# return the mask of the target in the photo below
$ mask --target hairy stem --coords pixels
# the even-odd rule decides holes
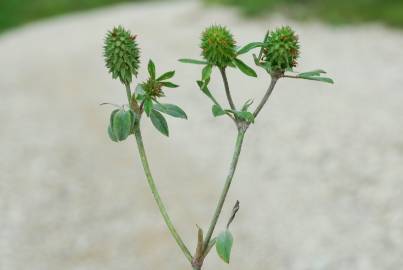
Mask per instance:
[[[235,147],[229,172],[223,189],[221,194],[215,211],[205,238],[203,249],[206,256],[206,252],[208,249],[209,243],[222,210],[225,200],[233,178],[240,154],[244,137],[246,131],[242,129],[239,129],[236,141]]]
[[[229,85],[227,77],[225,68],[219,68],[224,83],[225,91],[229,104],[232,110],[236,110],[235,104],[234,103],[230,92]]]
[[[140,129],[139,125],[138,123],[134,130],[135,137],[137,142],[139,153],[142,163],[147,180],[152,193],[157,204],[160,212],[170,232],[178,245],[190,263],[192,262],[193,258],[191,254],[178,233],[175,228],[169,216],[162,200],[160,196],[153,178],[148,162],[144,146]]]
[[[278,80],[278,77],[275,77],[273,76],[269,87],[266,92],[260,103],[253,114],[255,118],[256,118],[259,113],[264,106],[271,94],[272,93],[275,86]]]

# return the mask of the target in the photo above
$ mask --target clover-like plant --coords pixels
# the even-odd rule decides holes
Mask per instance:
[[[329,83],[334,83],[332,79],[322,76],[326,72],[320,69],[300,73],[293,71],[296,66],[300,48],[298,38],[294,31],[288,26],[283,27],[267,32],[262,41],[252,42],[239,48],[233,36],[227,28],[219,25],[213,25],[203,31],[201,37],[201,60],[189,59],[180,59],[179,62],[202,65],[201,78],[196,81],[198,88],[212,101],[212,113],[214,117],[227,116],[236,124],[237,132],[234,152],[227,177],[209,226],[206,233],[198,226],[196,252],[192,254],[180,236],[172,222],[161,199],[150,168],[143,141],[141,130],[141,121],[144,116],[149,118],[156,129],[164,135],[169,136],[169,130],[164,114],[178,118],[187,119],[186,113],[177,105],[159,102],[165,95],[165,88],[175,88],[179,86],[169,81],[175,76],[175,71],[169,71],[157,76],[157,70],[153,60],[148,60],[148,79],[143,82],[137,82],[135,87],[131,87],[133,76],[137,76],[140,63],[140,53],[136,37],[121,26],[115,28],[107,33],[105,41],[104,54],[106,65],[113,78],[118,78],[125,87],[128,103],[121,106],[112,104],[118,108],[112,111],[107,131],[110,138],[113,142],[121,142],[133,134],[136,140],[140,157],[149,186],[162,216],[170,232],[193,269],[201,269],[205,259],[211,249],[215,246],[218,254],[224,261],[229,264],[233,238],[229,228],[239,208],[239,201],[235,204],[225,230],[213,237],[216,225],[221,213],[236,169],[246,131],[254,122],[269,98],[279,79],[288,78],[314,80]],[[237,69],[249,76],[257,77],[256,72],[239,58],[253,50],[258,50],[258,54],[252,54],[256,66],[265,70],[268,75],[262,79],[270,81],[268,88],[256,108],[252,109],[253,100],[250,99],[240,106],[235,103],[232,97],[227,76],[228,69]],[[221,75],[229,107],[223,105],[214,97],[213,92],[208,87],[214,67],[218,69]]]

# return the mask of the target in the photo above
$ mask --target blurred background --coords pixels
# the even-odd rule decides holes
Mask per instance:
[[[213,250],[206,262],[204,269],[342,270],[394,270],[403,268],[403,73],[403,1],[394,0],[322,0],[208,0],[204,1],[34,0],[1,0],[0,8],[0,270],[97,269],[190,269],[166,228],[148,189],[133,139],[117,144],[110,142],[106,130],[111,108],[98,106],[101,102],[124,103],[125,93],[119,82],[112,80],[104,67],[102,50],[105,32],[120,23],[137,35],[142,51],[142,66],[137,83],[146,79],[145,64],[151,57],[157,65],[157,72],[176,69],[175,81],[182,87],[166,91],[165,102],[178,104],[188,113],[189,121],[169,119],[170,138],[163,137],[145,120],[143,128],[145,143],[159,189],[175,224],[190,248],[195,249],[196,223],[206,231],[227,172],[234,142],[235,131],[231,122],[211,115],[211,104],[197,89],[195,82],[200,76],[200,67],[180,64],[178,58],[199,58],[199,32],[212,23],[228,25],[239,45],[261,40],[266,30],[288,24],[298,32],[302,51],[297,71],[324,68],[337,83],[330,85],[309,81],[281,80],[269,102],[248,132],[238,168],[217,231],[222,231],[235,201],[240,200],[241,208],[231,228],[235,239],[230,266],[224,265]],[[251,98],[258,102],[269,83],[269,77],[258,70],[259,79],[248,78],[232,69],[228,78],[238,105]],[[219,75],[215,70],[211,87],[223,103],[225,98]],[[252,65],[253,61],[249,55],[242,59]]]

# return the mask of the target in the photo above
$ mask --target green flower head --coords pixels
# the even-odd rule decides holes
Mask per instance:
[[[284,26],[270,33],[265,41],[265,45],[263,49],[263,62],[270,72],[278,72],[283,73],[287,70],[290,70],[297,65],[297,59],[299,56],[299,47],[298,38],[294,31],[288,26]]]
[[[219,25],[213,25],[204,30],[201,37],[201,42],[202,56],[211,64],[222,68],[227,66],[232,63],[236,56],[236,43],[232,35],[227,28]]]
[[[106,66],[114,79],[119,78],[122,83],[127,84],[131,82],[133,75],[137,76],[139,66],[140,62],[140,54],[137,42],[136,41],[136,36],[131,35],[130,31],[126,30],[121,26],[116,27],[112,29],[114,30],[108,32],[105,39],[104,50],[104,54]]]

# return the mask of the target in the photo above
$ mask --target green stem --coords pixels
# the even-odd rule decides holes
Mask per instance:
[[[144,146],[140,129],[139,125],[137,125],[134,130],[134,132],[137,143],[140,156],[144,170],[148,183],[161,214],[162,215],[167,226],[170,232],[178,245],[190,263],[192,262],[193,258],[191,254],[178,233],[175,228],[167,212],[163,202],[160,196],[153,178],[148,162]]]
[[[127,97],[129,103],[129,107],[130,107],[131,97],[131,91],[130,86],[127,82],[125,85]]]
[[[227,195],[229,189],[235,172],[240,154],[244,137],[246,130],[244,129],[239,129],[236,141],[235,147],[229,172],[223,189],[221,194],[215,211],[205,238],[205,241],[202,249],[206,252],[208,248],[209,244],[211,238],[220,215]]]
[[[275,86],[278,80],[278,77],[274,77],[274,75],[271,80],[271,81],[270,85],[261,101],[253,114],[255,118],[256,118],[259,113],[266,103],[272,93]]]
[[[234,104],[229,87],[229,85],[227,77],[225,68],[219,68],[222,78],[224,83],[225,91],[230,107],[232,110],[236,110],[235,104]]]

